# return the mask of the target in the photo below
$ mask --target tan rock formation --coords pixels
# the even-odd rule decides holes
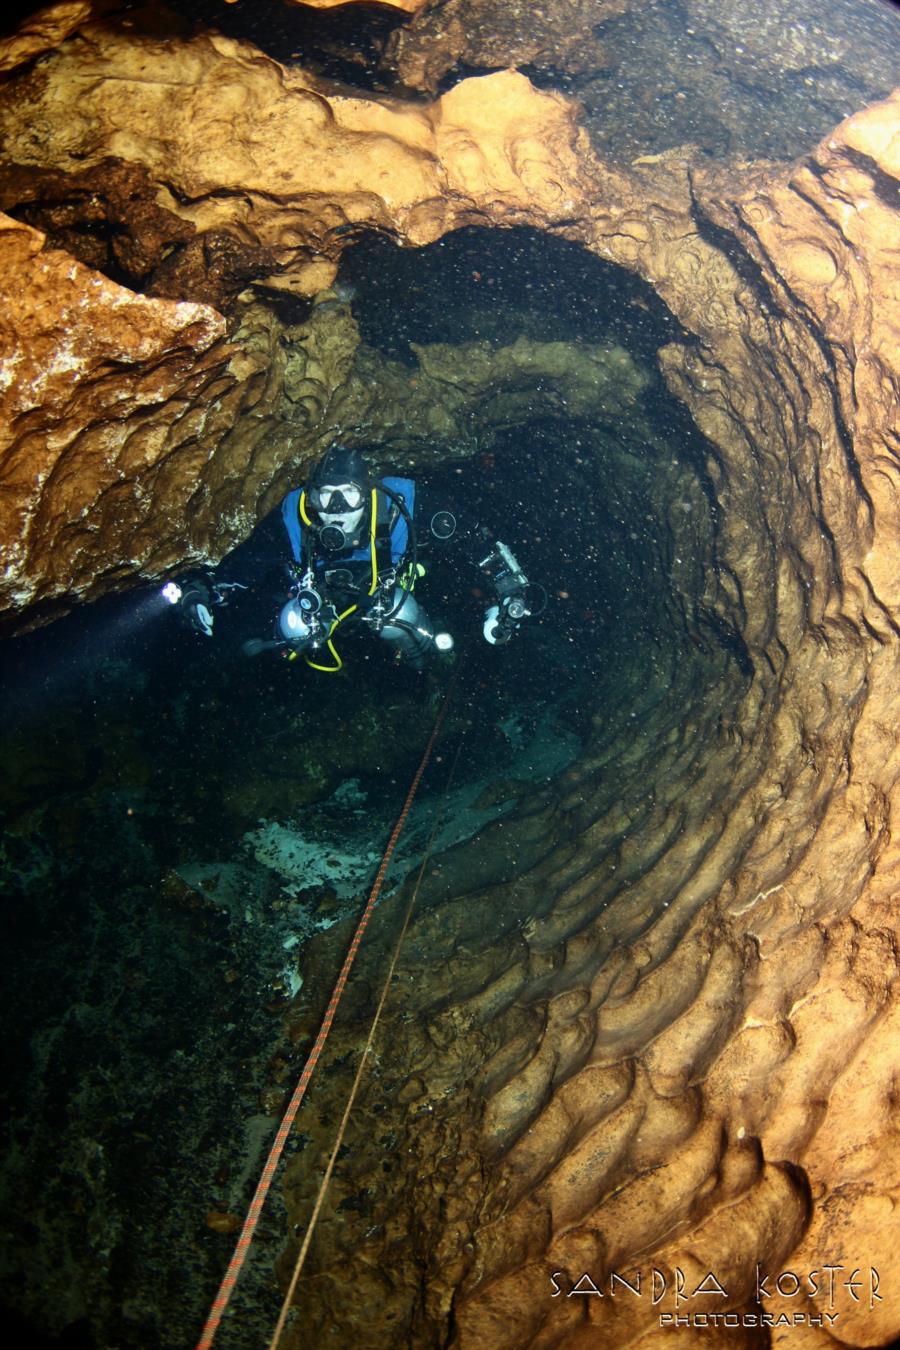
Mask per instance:
[[[4,603],[15,608],[68,595],[92,595],[104,589],[97,572],[120,576],[133,570],[137,532],[151,527],[162,501],[177,493],[184,509],[197,486],[192,471],[205,456],[197,444],[210,411],[201,405],[237,382],[226,377],[225,321],[215,311],[193,304],[152,302],[122,289],[58,251],[42,252],[43,236],[4,217],[0,234],[4,278],[16,281],[4,302],[2,415],[5,430],[1,535],[4,547]],[[103,536],[106,540],[102,562],[91,541]]]
[[[179,44],[111,32],[90,24],[46,60],[39,78],[28,72],[10,78],[0,93],[0,126],[8,161],[29,168],[81,173],[110,159],[143,165],[157,185],[157,203],[205,236],[211,232],[273,252],[279,271],[274,283],[309,296],[331,284],[341,250],[361,228],[381,228],[413,244],[425,244],[459,225],[491,222],[510,225],[535,219],[562,220],[574,209],[568,185],[579,180],[578,149],[588,145],[576,129],[575,108],[557,95],[536,92],[526,79],[511,72],[460,84],[430,108],[342,95],[329,97],[297,69],[287,70],[247,45],[214,35]]]
[[[424,8],[429,0],[292,0],[292,2],[306,7],[325,10],[343,7],[350,5],[369,4],[396,9],[406,13],[413,14]]]
[[[62,41],[89,19],[92,11],[91,0],[67,0],[66,3],[53,5],[39,11],[24,22],[17,32],[0,43],[0,72],[6,72],[33,60],[45,52],[53,50]]]
[[[157,203],[204,236],[215,230],[276,254],[280,285],[320,294],[352,232],[373,225],[415,245],[463,223],[526,224],[561,233],[651,282],[688,335],[660,351],[662,373],[704,435],[717,519],[670,568],[681,617],[647,668],[646,648],[624,634],[584,718],[584,752],[561,782],[536,790],[510,815],[447,856],[426,883],[348,1154],[340,1161],[304,1282],[301,1344],[328,1336],[358,1345],[565,1346],[635,1343],[657,1333],[660,1316],[716,1312],[732,1321],[672,1330],[678,1344],[764,1345],[797,1314],[839,1313],[828,1333],[806,1322],[797,1344],[886,1344],[900,1332],[896,1284],[873,1291],[869,1269],[886,1271],[899,1192],[893,1045],[900,961],[896,938],[898,722],[897,205],[885,189],[896,173],[897,98],[848,120],[804,163],[723,173],[676,154],[614,174],[592,158],[568,105],[511,73],[463,83],[430,108],[331,96],[243,45],[215,38],[168,46],[85,30],[31,73],[8,82],[0,116],[13,160],[32,168],[81,172],[114,156],[169,184]],[[421,350],[415,374],[362,351],[348,307],[332,294],[290,329],[248,299],[233,333],[209,307],[132,296],[10,223],[7,256],[33,293],[17,315],[29,344],[8,371],[7,527],[17,541],[7,596],[16,605],[103,585],[97,575],[159,570],[242,536],[303,460],[342,426],[354,439],[418,453],[401,418],[416,403],[448,451],[465,449],[465,422],[490,388],[500,420],[526,415],[536,370],[603,422],[603,387],[615,353],[537,350]],[[342,1057],[359,1046],[403,896],[380,907],[380,933],[361,957],[325,1082],[303,1125],[313,1142],[286,1175],[291,1224],[305,1224],[346,1083]],[[293,1031],[299,1041],[315,1023],[345,935],[333,929],[312,953]],[[798,1275],[841,1264],[835,1296],[772,1283],[787,1261]],[[642,1293],[612,1298],[611,1275],[643,1271]],[[710,634],[730,625],[747,647],[744,667]],[[655,517],[676,513],[659,464]],[[859,1304],[841,1281],[855,1267],[870,1281]],[[669,1289],[656,1305],[646,1291],[655,1268]],[[606,1296],[571,1295],[586,1272]],[[697,1291],[710,1271],[723,1292]],[[438,383],[451,387],[427,415]],[[635,399],[641,376],[624,365]],[[676,1306],[677,1271],[688,1293]]]
[[[805,166],[751,176],[743,188],[712,173],[688,176],[676,160],[642,170],[654,208],[637,210],[641,181],[604,176],[592,246],[647,275],[700,343],[662,352],[666,375],[716,449],[709,461],[723,515],[717,568],[762,664],[749,694],[723,691],[679,723],[674,673],[653,691],[628,690],[627,705],[647,739],[635,746],[598,690],[604,712],[565,793],[536,794],[516,821],[507,820],[441,866],[450,872],[413,932],[363,1112],[382,1111],[383,1136],[353,1137],[300,1301],[321,1331],[340,1320],[340,1273],[355,1250],[355,1292],[371,1319],[362,1344],[385,1345],[392,1314],[424,1340],[445,1335],[451,1308],[456,1344],[478,1346],[623,1344],[654,1333],[661,1316],[717,1312],[729,1322],[686,1325],[680,1343],[764,1344],[771,1325],[825,1344],[816,1319],[835,1314],[827,1344],[887,1344],[900,1331],[900,1304],[885,1286],[900,1153],[887,1106],[894,1089],[887,1047],[898,1001],[896,927],[886,905],[897,884],[893,839],[898,757],[889,731],[898,716],[893,579],[898,388],[895,302],[886,275],[898,221],[885,218],[880,194],[897,120],[895,101],[850,119]],[[296,1164],[289,1186],[293,1214],[308,1215],[312,1173]],[[610,1298],[610,1277],[643,1271],[643,1294]],[[655,1269],[670,1291],[655,1307],[646,1292]],[[710,1271],[723,1289],[714,1302],[694,1292]],[[586,1272],[607,1297],[571,1294]],[[367,1197],[358,1228],[342,1201]],[[495,881],[497,855],[523,859]],[[677,1308],[672,1293],[679,1270],[689,1294]],[[386,956],[373,952],[366,985]],[[651,789],[638,765],[654,763]],[[390,1178],[380,1172],[389,1140]]]

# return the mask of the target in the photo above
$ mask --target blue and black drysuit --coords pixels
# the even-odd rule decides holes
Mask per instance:
[[[345,622],[362,621],[375,630],[402,658],[420,670],[435,647],[446,650],[454,644],[447,634],[437,634],[412,592],[422,572],[413,517],[418,502],[415,481],[394,475],[366,485],[367,500],[359,525],[346,547],[324,549],[320,536],[321,521],[306,501],[307,487],[291,490],[282,503],[282,516],[291,546],[294,582],[291,599],[281,607],[273,639],[251,639],[242,645],[247,656],[278,648],[292,659],[301,655],[312,668],[336,672],[342,662],[332,640]],[[454,516],[444,509],[431,516],[426,508],[429,538],[445,543],[452,537],[462,545],[462,552],[488,582],[493,598],[487,602],[482,633],[491,645],[507,641],[522,619],[532,613],[525,598],[530,585],[510,550],[476,523],[459,529]],[[181,612],[191,626],[208,637],[213,634],[212,606],[227,604],[229,596],[248,590],[245,585],[204,576],[185,581]]]
[[[434,629],[411,592],[422,569],[418,566],[407,517],[412,518],[416,502],[416,485],[412,479],[388,476],[369,487],[369,499],[357,537],[345,548],[325,553],[319,543],[314,515],[309,509],[304,488],[293,489],[282,502],[282,513],[298,575],[303,580],[298,599],[284,607],[279,622],[283,639],[315,669],[339,670],[341,660],[331,640],[340,624],[352,619],[367,621],[414,667],[421,668],[435,641]],[[329,657],[317,653],[324,646]]]

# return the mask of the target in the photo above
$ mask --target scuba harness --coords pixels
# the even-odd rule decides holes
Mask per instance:
[[[297,499],[297,514],[304,528],[302,574],[298,576],[295,604],[299,612],[296,624],[314,652],[325,645],[332,657],[333,665],[325,665],[304,653],[304,659],[311,668],[333,674],[342,668],[343,662],[332,640],[340,624],[353,618],[369,624],[379,633],[389,621],[393,626],[413,630],[413,626],[396,617],[424,569],[418,562],[416,534],[412,516],[402,495],[383,480],[373,484],[370,494],[367,552],[370,569],[368,586],[363,579],[354,585],[350,569],[338,569],[346,575],[348,591],[359,591],[366,587],[365,596],[372,601],[362,610],[358,599],[339,612],[334,603],[324,599],[318,587],[317,561],[327,583],[329,571],[316,556],[317,526],[307,512],[307,489],[300,490]],[[403,550],[395,563],[393,556],[393,534],[401,520],[406,526]],[[379,510],[379,492],[391,503],[391,508],[383,512]],[[287,657],[293,661],[300,653],[294,648]],[[363,560],[351,557],[350,562]]]

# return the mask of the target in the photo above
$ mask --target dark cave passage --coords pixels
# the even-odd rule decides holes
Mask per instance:
[[[487,396],[466,444],[443,446],[449,462],[430,471],[432,492],[521,543],[549,594],[545,624],[595,676],[609,663],[607,651],[645,642],[659,647],[720,641],[750,675],[750,658],[740,633],[741,615],[723,596],[716,542],[719,507],[709,467],[716,454],[661,379],[657,352],[668,343],[691,344],[688,336],[654,291],[635,275],[602,261],[577,244],[529,229],[488,230],[468,227],[422,249],[402,249],[374,235],[346,250],[334,292],[350,305],[366,345],[413,368],[419,350],[432,344],[480,344],[491,353],[517,343],[570,344],[573,354],[591,343],[608,352],[620,351],[645,383],[637,401],[617,397],[615,380],[586,407],[571,407],[564,385],[550,368],[527,388],[526,412],[505,410],[501,392]],[[373,450],[386,463],[390,449]]]
[[[480,0],[441,0],[411,17],[364,4],[318,12],[277,0],[177,0],[170,6],[102,0],[87,18],[5,54],[0,115],[12,154],[0,177],[6,224],[12,421],[1,501],[12,524],[2,629],[72,613],[0,645],[7,717],[0,731],[3,1018],[0,1300],[17,1332],[76,1350],[181,1350],[204,1319],[284,1103],[312,1045],[360,909],[445,693],[453,698],[220,1345],[265,1338],[312,1205],[399,931],[405,942],[361,1097],[339,1155],[284,1350],[323,1344],[508,1349],[634,1344],[657,1332],[657,1305],[554,1297],[545,1277],[653,1268],[718,1272],[739,1315],[759,1311],[758,1269],[817,1269],[837,1251],[874,1265],[893,1255],[897,1186],[888,1167],[896,1034],[897,726],[896,387],[884,374],[895,345],[886,137],[897,46],[891,10],[867,0],[626,4],[571,0],[521,13]],[[361,623],[340,630],[341,671],[322,675],[272,653],[246,660],[241,643],[270,636],[292,581],[278,503],[334,440],[363,452],[374,469],[417,479],[423,568],[415,596],[457,645],[420,676]],[[507,646],[484,642],[485,580],[470,556],[428,538],[434,508],[479,522],[513,549],[536,603]],[[217,611],[212,639],[178,626],[159,584],[195,570],[246,586]],[[891,1344],[887,1298],[863,1317],[847,1301],[847,1342]]]
[[[355,847],[375,855],[420,755],[424,725],[451,673],[438,667],[428,681],[393,665],[365,632],[341,641],[348,667],[336,678],[240,656],[240,641],[267,632],[284,597],[286,545],[277,511],[218,568],[218,575],[250,585],[218,618],[214,643],[177,628],[152,588],[87,608],[5,647],[19,717],[6,731],[4,800],[9,834],[7,940],[22,972],[9,1036],[37,1046],[44,1088],[22,1102],[33,1059],[11,1062],[5,1079],[10,1113],[68,1119],[76,1157],[97,1156],[77,1188],[98,1214],[97,1239],[114,1243],[113,1285],[136,1279],[137,1262],[162,1269],[128,1217],[136,1202],[159,1225],[193,1232],[204,1194],[210,1209],[239,1208],[251,1175],[231,1176],[223,1160],[254,1102],[273,1100],[298,1053],[279,1030],[290,992],[283,950],[304,907],[307,936],[348,913],[346,901],[327,880],[298,885],[290,860],[315,848],[339,869]],[[736,616],[714,613],[717,507],[704,464],[708,448],[655,374],[655,348],[677,336],[679,327],[645,286],[566,243],[524,231],[470,231],[421,251],[400,250],[375,237],[349,251],[339,282],[371,352],[410,365],[414,345],[482,343],[495,352],[517,341],[624,352],[646,381],[639,401],[571,410],[550,372],[527,390],[528,416],[473,424],[473,443],[437,447],[447,457],[418,475],[425,500],[478,520],[508,542],[547,603],[507,648],[491,649],[479,640],[484,584],[469,562],[426,546],[422,601],[459,637],[466,670],[438,760],[422,790],[421,811],[435,810],[458,746],[461,754],[452,791],[462,821],[477,796],[485,829],[495,811],[558,799],[572,831],[582,808],[562,807],[585,773],[570,762],[597,735],[614,761],[628,744],[643,747],[629,774],[643,785],[626,837],[653,819],[660,753],[680,725],[726,714],[751,674]],[[142,1294],[128,1324],[143,1346],[179,1344],[220,1259],[222,1239],[208,1234],[193,1257],[192,1289],[171,1293],[173,1341]],[[136,1150],[124,1090],[167,1061],[174,1085],[191,1078],[203,1101],[186,1109],[151,1086],[142,1108],[160,1136],[190,1139],[166,1149],[167,1185],[152,1183],[159,1152]],[[45,1211],[21,1170],[8,1181],[53,1236],[62,1270],[72,1262],[71,1217]],[[463,845],[451,837],[429,905],[472,883]],[[504,851],[477,864],[482,884],[511,875]],[[523,921],[515,908],[483,936],[502,945]],[[52,999],[32,999],[47,965],[63,972]],[[601,813],[628,791],[615,777],[590,808]],[[391,447],[373,440],[364,447],[382,472],[391,470]],[[517,868],[547,849],[525,833]],[[245,1084],[232,1102],[222,1092],[231,1077]],[[200,1173],[187,1185],[182,1168],[200,1158]],[[74,837],[81,841],[78,864],[65,861]],[[117,1036],[102,1046],[96,1039],[114,1021]]]
[[[581,244],[529,228],[488,229],[474,226],[453,231],[433,244],[418,249],[400,248],[383,236],[370,234],[343,253],[336,286],[349,288],[363,341],[399,359],[411,363],[410,343],[483,341],[497,348],[521,335],[540,341],[618,342],[656,372],[656,351],[667,341],[690,339],[653,289],[643,279],[588,252]]]

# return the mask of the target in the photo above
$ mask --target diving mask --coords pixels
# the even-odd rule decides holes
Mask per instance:
[[[335,485],[330,484],[314,485],[309,490],[310,504],[317,513],[332,516],[339,516],[357,511],[363,505],[364,491],[356,484],[347,482]]]

